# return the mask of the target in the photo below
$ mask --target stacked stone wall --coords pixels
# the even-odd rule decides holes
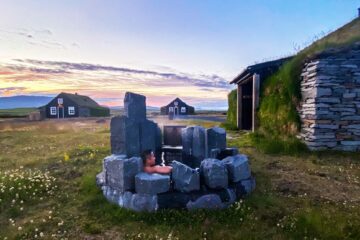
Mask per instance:
[[[356,151],[360,150],[360,45],[356,44],[351,48],[340,51],[330,51],[317,56],[316,58],[306,63],[301,76],[302,77],[301,86],[302,100],[299,112],[302,123],[300,137],[311,150],[321,150],[328,149],[346,151]]]

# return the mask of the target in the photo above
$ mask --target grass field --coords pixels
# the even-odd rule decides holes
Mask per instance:
[[[228,145],[240,147],[240,151],[250,156],[252,170],[257,182],[256,190],[251,196],[222,211],[201,211],[193,212],[169,210],[155,213],[135,213],[120,208],[107,202],[95,184],[95,176],[102,168],[102,159],[109,154],[109,121],[90,120],[27,122],[0,122],[0,239],[188,239],[343,239],[360,239],[360,155],[323,152],[324,153],[305,153],[298,156],[266,155],[258,151],[247,140],[246,133],[228,132]],[[219,124],[214,122],[204,121],[192,122],[188,120],[182,124],[199,124],[208,127]]]

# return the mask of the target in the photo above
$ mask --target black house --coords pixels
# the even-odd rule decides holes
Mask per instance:
[[[160,108],[161,115],[169,115],[169,113],[175,115],[188,115],[195,114],[195,110],[194,107],[188,105],[179,98],[176,98],[167,105]]]
[[[102,117],[110,115],[110,109],[106,107],[101,106],[96,102],[92,99],[90,97],[77,94],[71,94],[62,92],[48,103],[48,104],[40,108],[41,112],[42,111],[46,118],[62,118],[85,117]]]

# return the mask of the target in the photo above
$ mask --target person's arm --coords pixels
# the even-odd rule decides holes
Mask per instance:
[[[171,172],[172,168],[173,167],[167,166],[155,166],[151,167],[144,167],[144,171],[148,173],[156,173],[167,174]]]
[[[155,172],[159,173],[166,174],[170,173],[172,171],[172,167],[170,166],[156,166],[154,167],[155,171]]]

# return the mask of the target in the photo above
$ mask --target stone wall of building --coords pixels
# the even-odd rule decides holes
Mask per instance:
[[[356,151],[360,150],[360,44],[355,44],[350,48],[344,49],[330,50],[318,55],[305,65],[301,76],[302,78],[301,84],[302,102],[299,111],[302,122],[300,137],[310,149],[315,150],[331,149],[335,150],[352,151]]]

